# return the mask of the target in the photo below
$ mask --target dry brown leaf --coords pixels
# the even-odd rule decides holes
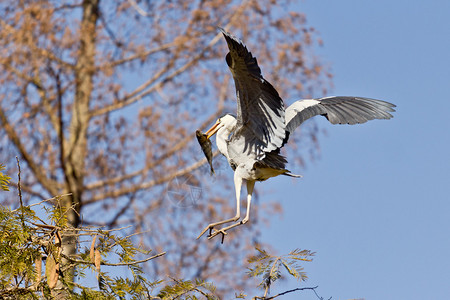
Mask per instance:
[[[55,233],[55,245],[59,247],[61,246],[62,242],[62,240],[58,230],[56,230]]]
[[[35,259],[35,264],[36,278],[35,284],[34,286],[36,290],[42,277],[42,257],[40,256]]]
[[[56,262],[52,255],[47,256],[46,265],[46,271],[47,283],[50,289],[54,288],[55,287],[58,280],[59,262]]]
[[[94,258],[95,244],[97,235],[96,237],[96,234],[93,238],[92,243],[91,241],[90,253],[89,258],[90,256],[90,261],[93,262],[94,262]]]
[[[94,261],[95,266],[98,272],[100,272],[101,256],[100,252],[97,248],[95,251],[95,255],[93,256],[95,256]]]
[[[62,248],[62,240],[60,235],[58,231],[56,231],[55,240],[56,254],[56,259],[58,262],[61,256]]]

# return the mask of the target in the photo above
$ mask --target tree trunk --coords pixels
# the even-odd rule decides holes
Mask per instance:
[[[76,91],[72,109],[72,116],[69,130],[70,134],[68,139],[61,141],[61,151],[66,187],[65,193],[71,193],[71,197],[63,197],[60,204],[62,209],[67,212],[67,216],[68,224],[76,228],[80,222],[80,215],[84,185],[85,160],[87,151],[87,134],[89,122],[89,105],[93,87],[93,79],[95,71],[95,53],[96,25],[99,15],[99,0],[84,0],[82,5],[83,9],[83,14],[80,31],[80,41],[78,53],[78,59],[75,68]],[[70,236],[62,236],[62,253],[67,256],[73,256],[76,252],[77,244],[75,234],[69,232]],[[73,271],[69,271],[62,275],[65,282],[73,282]],[[60,299],[65,299],[68,291],[60,290],[56,296]],[[63,268],[69,262],[63,258],[62,263]],[[59,281],[56,289],[64,287],[61,281]]]

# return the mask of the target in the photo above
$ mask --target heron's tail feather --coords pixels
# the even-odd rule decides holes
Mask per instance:
[[[281,175],[283,175],[296,178],[302,178],[303,176],[301,175],[293,174],[289,172],[286,172]]]

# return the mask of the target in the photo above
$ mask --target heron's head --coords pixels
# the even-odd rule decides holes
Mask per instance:
[[[216,133],[222,128],[224,128],[228,131],[228,135],[230,133],[236,125],[237,120],[236,119],[233,115],[229,114],[225,114],[225,115],[219,118],[216,122],[205,134],[206,134],[208,139]]]

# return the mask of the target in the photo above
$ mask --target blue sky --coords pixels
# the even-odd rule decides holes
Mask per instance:
[[[394,119],[387,121],[376,121],[354,126],[333,126],[323,119],[315,120],[326,133],[320,135],[320,158],[308,164],[302,172],[304,178],[296,181],[285,177],[275,178],[263,183],[265,192],[261,199],[279,200],[284,206],[283,217],[274,217],[270,226],[264,230],[263,239],[276,246],[279,253],[286,253],[296,248],[309,249],[317,252],[314,261],[304,266],[310,278],[304,286],[319,286],[318,292],[323,298],[344,299],[447,299],[450,293],[450,137],[448,115],[450,111],[450,1],[394,1],[306,0],[298,3],[307,15],[309,24],[319,31],[325,45],[317,50],[323,61],[330,64],[334,76],[332,94],[363,96],[386,100],[398,105]],[[310,291],[292,293],[281,299],[317,299]],[[296,281],[289,281],[272,290],[272,294],[296,286]],[[256,189],[261,189],[263,184],[257,184]]]
[[[316,50],[322,61],[330,65],[334,76],[331,95],[349,95],[370,97],[389,101],[398,105],[394,119],[387,121],[373,121],[362,125],[350,126],[331,125],[323,118],[317,118],[316,122],[326,133],[320,134],[320,153],[318,161],[308,162],[305,170],[290,168],[292,172],[305,175],[302,179],[293,179],[281,176],[256,185],[259,197],[255,205],[272,200],[280,201],[284,209],[283,215],[274,217],[270,225],[263,230],[263,240],[273,245],[281,255],[296,248],[307,249],[317,252],[314,262],[303,264],[310,280],[300,286],[319,286],[318,292],[323,298],[344,299],[448,299],[450,294],[450,128],[447,116],[450,110],[450,1],[358,0],[304,0],[297,3],[306,14],[310,25],[316,28],[325,44]],[[290,293],[279,299],[317,299],[311,291]],[[299,286],[295,281],[287,281],[271,289],[271,295]]]

